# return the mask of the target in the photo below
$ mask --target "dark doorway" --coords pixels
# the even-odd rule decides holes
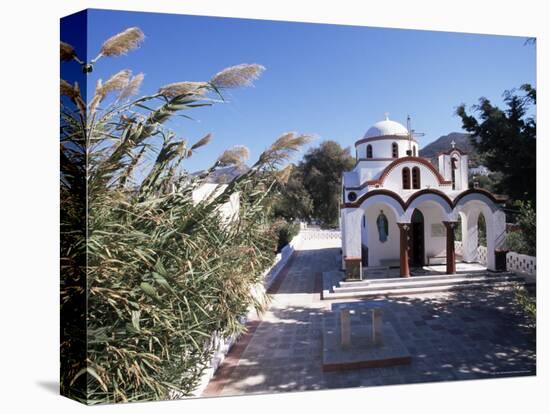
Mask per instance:
[[[420,267],[424,265],[424,218],[422,213],[417,209],[415,209],[412,216],[411,221],[411,228],[409,240],[410,264],[411,267]]]

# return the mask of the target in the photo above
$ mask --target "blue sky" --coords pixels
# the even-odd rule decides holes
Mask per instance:
[[[420,139],[421,147],[447,133],[461,130],[461,121],[453,112],[459,103],[474,104],[481,95],[501,104],[503,91],[528,83],[535,84],[535,45],[525,46],[523,37],[482,35],[286,22],[95,10],[90,10],[88,18],[88,53],[92,59],[105,39],[131,26],[139,26],[147,36],[143,45],[126,56],[100,59],[89,79],[89,85],[94,85],[98,77],[105,79],[122,68],[145,73],[141,94],[153,93],[164,84],[183,80],[199,81],[206,80],[225,67],[241,63],[259,63],[267,68],[254,87],[230,91],[225,95],[229,103],[188,112],[197,122],[176,118],[169,124],[178,135],[194,142],[210,131],[214,136],[213,142],[186,162],[186,169],[193,171],[208,167],[224,149],[237,144],[246,145],[251,151],[251,162],[277,137],[286,130],[314,134],[319,137],[311,146],[325,139],[335,140],[343,146],[352,146],[372,124],[382,119],[386,111],[391,119],[405,123],[407,114],[411,115],[414,129],[427,134]]]

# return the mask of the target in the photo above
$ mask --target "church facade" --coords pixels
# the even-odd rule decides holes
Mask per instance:
[[[448,150],[439,154],[436,167],[429,160],[419,156],[419,147],[413,131],[399,123],[391,120],[386,116],[384,120],[376,123],[355,143],[356,155],[356,164],[353,170],[343,173],[341,213],[340,221],[342,236],[342,265],[346,272],[346,279],[362,279],[363,268],[374,266],[399,267],[402,278],[410,276],[410,267],[420,267],[428,264],[445,263],[447,273],[452,274],[456,272],[455,227],[460,226],[462,238],[462,259],[465,263],[478,261],[478,221],[481,214],[485,220],[487,244],[487,269],[496,271],[495,252],[505,241],[505,215],[499,206],[505,201],[485,190],[468,187],[468,155],[452,144]]]

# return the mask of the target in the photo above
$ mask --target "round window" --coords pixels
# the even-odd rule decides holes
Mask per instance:
[[[355,192],[351,192],[349,193],[348,194],[348,199],[351,203],[352,202],[356,201],[357,197],[357,194]]]

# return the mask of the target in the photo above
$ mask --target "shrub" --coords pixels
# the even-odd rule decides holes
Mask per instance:
[[[532,256],[536,256],[536,212],[533,206],[530,202],[522,202],[520,201],[515,203],[519,208],[519,212],[516,218],[516,220],[519,230],[510,232],[507,235],[506,243],[508,249],[515,252]]]
[[[529,321],[529,326],[536,329],[536,297],[532,295],[523,287],[517,286],[515,292],[515,298],[516,302],[520,305]]]
[[[299,232],[300,228],[299,224],[293,223],[288,223],[284,221],[279,221],[274,224],[274,228],[276,233],[277,241],[277,252],[280,252]]]

